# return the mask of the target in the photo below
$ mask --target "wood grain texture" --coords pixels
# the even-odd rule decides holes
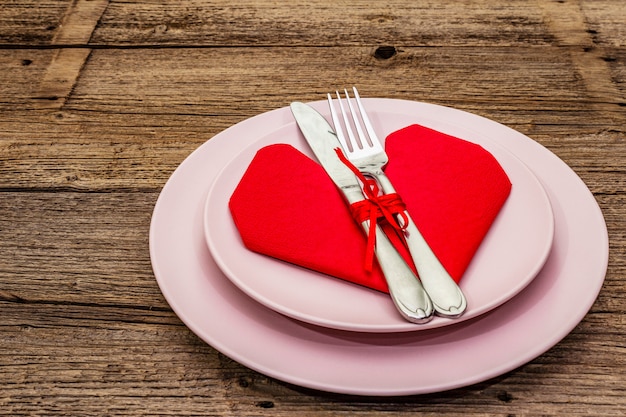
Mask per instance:
[[[66,8],[58,29],[55,32],[51,42],[55,45],[76,45],[83,46],[89,43],[92,34],[102,15],[109,3],[109,0],[76,0],[71,2]]]
[[[0,322],[0,415],[26,415],[381,416],[438,415],[505,416],[529,415],[621,416],[626,414],[626,124],[626,11],[621,0],[423,1],[393,0],[389,2],[277,1],[141,0],[24,0],[0,2]],[[419,100],[465,110],[510,126],[542,144],[566,162],[589,187],[604,214],[610,239],[609,266],[602,291],[586,317],[563,341],[530,363],[489,381],[449,392],[394,398],[356,397],[318,392],[273,380],[234,362],[196,337],[174,314],[160,292],[151,269],[148,236],[152,211],[161,189],[176,167],[197,147],[232,124],[296,101],[320,100],[329,89],[355,84],[365,96]]]
[[[77,48],[56,49],[35,96],[37,100],[38,107],[58,109],[65,103],[75,84],[84,64],[88,58],[91,50],[83,47]],[[97,23],[108,4],[108,0],[77,0],[68,7],[52,39],[52,43],[56,45],[87,45]],[[22,60],[23,64],[29,62]]]
[[[71,4],[71,0],[27,0],[23,1],[2,1],[2,7],[0,7],[0,22],[2,22],[0,29],[0,44],[7,45],[37,46],[50,44],[68,8]]]
[[[375,44],[389,42],[402,45],[462,45],[545,44],[549,42],[549,37],[541,23],[541,14],[532,1],[501,3],[492,8],[489,1],[466,2],[461,9],[454,1],[432,1],[412,2],[393,0],[385,2],[355,1],[343,3],[299,0],[287,2],[245,0],[227,5],[213,2],[199,1],[179,3],[154,2],[150,1],[128,3],[124,2],[110,4],[92,40],[93,44],[122,45],[135,44],[196,45],[303,45],[310,46]]]
[[[587,33],[598,45],[624,47],[626,13],[620,0],[583,0],[494,2],[489,0],[466,1],[461,4],[452,0],[408,2],[404,0],[394,0],[383,3],[356,1],[338,5],[325,0],[280,2],[268,0],[249,0],[228,4],[206,0],[175,2],[143,0],[125,1],[22,0],[3,3],[0,9],[0,45],[46,46],[67,38],[56,35],[67,30],[60,28],[67,15],[82,17],[68,33],[76,37],[83,30],[82,26],[96,15],[102,13],[89,43],[102,46],[158,45],[162,46],[191,45],[296,45],[311,46],[335,44],[356,45],[386,43],[408,46],[424,45],[439,46],[552,44],[554,40],[549,30],[549,20],[563,18],[562,11],[576,10],[577,16],[570,15],[574,24],[567,35],[582,36]],[[552,12],[546,16],[541,10],[547,6]],[[79,13],[71,13],[78,6]]]

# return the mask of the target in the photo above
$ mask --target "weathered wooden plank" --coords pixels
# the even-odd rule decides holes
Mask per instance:
[[[47,98],[38,98],[38,88],[45,76],[47,68],[52,61],[55,53],[55,50],[38,51],[40,50],[26,50],[22,49],[10,50],[4,49],[0,51],[0,107],[3,111],[13,109],[13,110],[18,106],[24,106],[28,103],[30,108],[34,107],[33,101],[46,100]]]
[[[58,109],[63,105],[71,92],[91,51],[87,48],[64,48],[56,50],[35,95],[38,107]],[[87,45],[97,23],[108,4],[108,0],[76,0],[67,8],[62,20],[52,39],[52,44],[70,45],[74,44]],[[22,61],[23,65],[28,61]]]
[[[585,86],[584,90],[592,109],[612,111],[615,103],[624,103],[624,97],[612,80],[609,66],[607,62],[607,55],[605,51],[594,47],[594,40],[590,30],[586,28],[585,17],[581,11],[580,4],[572,2],[540,2],[541,7],[545,12],[550,32],[554,34],[557,45],[568,47],[576,73],[580,75]]]
[[[0,10],[0,45],[47,45],[52,43],[52,40],[62,21],[65,13],[72,0],[22,0],[18,1],[3,1]]]
[[[6,415],[49,414],[71,410],[73,415],[101,415],[110,414],[137,415],[186,415],[190,412],[200,413],[203,408],[208,414],[219,415],[228,411],[229,404],[222,401],[226,387],[220,370],[223,360],[213,349],[201,342],[170,313],[100,307],[0,303],[3,319],[1,337],[3,353],[0,357],[0,383],[3,387],[0,403]]]
[[[611,78],[621,93],[622,98],[626,98],[626,48],[608,48],[604,50],[605,54],[604,60],[607,61],[611,74]],[[626,100],[623,99],[620,103],[621,107],[626,107]],[[621,126],[623,126],[622,122]]]
[[[55,45],[87,45],[98,22],[109,3],[109,0],[75,0],[68,4],[59,28],[55,32],[52,42]]]
[[[233,45],[370,45],[374,44],[411,45],[527,45],[552,44],[553,37],[548,28],[550,17],[546,18],[538,6],[552,2],[520,1],[503,3],[481,0],[458,2],[453,1],[421,2],[398,0],[382,3],[355,1],[345,5],[330,1],[312,1],[282,2],[247,0],[225,6],[206,0],[179,2],[151,1],[107,2],[80,1],[88,6],[79,15],[85,16],[83,23],[93,16],[88,9],[100,12],[109,3],[91,43],[95,45]],[[48,45],[69,44],[86,46],[83,38],[59,36],[65,16],[76,4],[70,0],[23,1],[4,3],[0,9],[0,18],[4,23],[0,32],[0,45]],[[598,45],[624,46],[626,14],[620,0],[586,0],[578,2],[554,2],[550,7],[556,17],[575,6],[579,15],[575,33],[588,32]],[[327,30],[319,30],[322,24]]]
[[[32,100],[35,107],[57,109],[61,108],[70,94],[80,74],[81,70],[91,51],[85,48],[71,48],[67,49],[57,49],[53,55],[39,86],[35,91]]]
[[[121,45],[191,45],[307,45],[311,46],[392,44],[397,45],[493,45],[548,44],[551,38],[543,26],[541,13],[532,1],[492,4],[488,1],[452,2],[391,0],[385,2],[357,1],[341,4],[331,1],[302,1],[282,2],[245,0],[225,6],[203,1],[172,3],[147,1],[139,2],[111,2],[92,39],[92,44]]]
[[[410,99],[455,105],[467,108],[494,109],[512,113],[523,112],[527,106],[549,116],[574,116],[577,120],[590,110],[580,106],[587,94],[586,85],[572,64],[569,52],[559,48],[537,48],[517,49],[513,54],[509,48],[456,48],[402,48],[390,59],[377,59],[373,48],[220,48],[212,49],[142,50],[140,54],[135,50],[94,51],[67,105],[66,109],[84,109],[126,113],[191,114],[206,115],[239,113],[243,108],[248,116],[288,104],[293,99],[319,99],[333,85],[358,85],[365,95]],[[612,111],[616,117],[624,112],[614,95],[601,98],[610,105],[603,111]],[[317,63],[304,66],[303,61]],[[343,63],[343,67],[336,67],[338,61]]]
[[[623,48],[626,44],[626,9],[621,0],[602,0],[598,1],[590,0],[580,2],[581,10],[585,18],[587,26],[587,31],[592,38],[595,45],[617,47]]]
[[[0,188],[16,190],[43,189],[55,189],[81,191],[98,191],[125,190],[158,191],[176,168],[193,150],[231,123],[240,121],[234,118],[214,122],[215,126],[205,126],[206,122],[197,117],[181,116],[143,116],[129,117],[125,115],[61,112],[49,113],[23,113],[10,121],[4,119],[1,123],[0,153],[4,156],[0,165]]]
[[[166,304],[154,280],[148,250],[148,234],[151,214],[157,195],[153,193],[45,193],[27,192],[10,193],[2,192],[0,196],[0,228],[3,237],[0,244],[0,299],[12,302],[38,303],[45,302],[129,306],[141,306],[145,309],[155,308],[166,309]]]

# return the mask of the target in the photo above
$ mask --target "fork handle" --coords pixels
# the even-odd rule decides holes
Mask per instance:
[[[410,221],[405,230],[405,239],[418,273],[420,279],[434,305],[435,310],[438,315],[454,318],[460,316],[466,310],[467,304],[466,299],[460,288],[445,269],[424,238],[407,212],[404,211]]]
[[[405,231],[405,239],[412,258],[423,286],[431,299],[435,310],[438,315],[452,318],[460,316],[466,310],[467,302],[465,297],[460,288],[445,269],[428,244],[407,211],[404,212],[409,221]],[[395,189],[385,174],[380,170],[375,176],[385,194],[395,193]]]
[[[405,319],[411,322],[422,324],[428,322],[433,318],[434,306],[429,296],[422,285],[413,272],[391,243],[380,227],[376,224],[376,246],[375,251],[378,262],[385,277],[388,285],[390,295],[397,309]],[[369,221],[364,221],[361,225],[367,235],[369,228]]]

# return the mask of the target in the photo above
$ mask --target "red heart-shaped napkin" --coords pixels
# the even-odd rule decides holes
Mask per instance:
[[[230,211],[246,247],[254,251],[384,292],[388,291],[384,276],[376,263],[372,272],[365,271],[366,238],[360,227],[352,218],[344,199],[320,165],[289,145],[276,143],[258,151],[232,195],[229,204]],[[511,184],[506,174],[494,157],[480,146],[419,125],[412,125],[388,135],[385,147],[390,159],[386,171],[416,224],[433,250],[455,281],[459,281],[510,192]],[[404,257],[410,262],[408,252],[396,235],[390,234],[394,243]]]

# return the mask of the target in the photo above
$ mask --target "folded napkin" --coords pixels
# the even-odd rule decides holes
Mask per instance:
[[[259,149],[230,198],[229,209],[247,249],[387,293],[386,281],[377,263],[370,273],[365,269],[366,238],[360,226],[353,220],[343,197],[320,165],[290,145],[276,144]],[[420,231],[453,279],[458,283],[512,189],[509,178],[494,157],[480,146],[419,125],[412,125],[388,135],[385,146],[390,160],[385,170]],[[410,257],[400,235],[391,232],[391,240],[411,266]]]

